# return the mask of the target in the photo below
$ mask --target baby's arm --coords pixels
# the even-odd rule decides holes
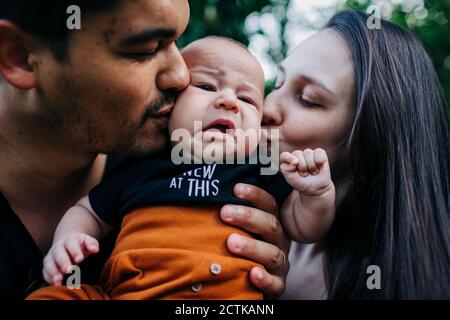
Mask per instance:
[[[85,196],[66,212],[58,225],[54,235],[53,244],[43,262],[44,267],[43,274],[45,281],[53,285],[61,285],[63,275],[70,272],[73,265],[80,264],[88,255],[97,253],[99,249],[99,244],[97,240],[112,230],[111,226],[107,224],[97,217],[90,204],[88,196]]]
[[[312,150],[308,149],[304,151],[296,151],[292,153],[285,152],[280,155],[281,171],[288,183],[295,189],[288,199],[284,203],[281,210],[281,220],[291,238],[296,241],[304,243],[309,243],[316,242],[324,237],[333,223],[335,212],[335,188],[331,178],[330,170],[327,156],[325,151],[321,149]]]

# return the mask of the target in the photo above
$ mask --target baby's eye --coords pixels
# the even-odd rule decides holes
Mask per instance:
[[[215,92],[216,90],[214,86],[206,84],[202,84],[195,86],[203,90],[208,91]]]
[[[257,106],[256,102],[252,99],[248,97],[242,96],[240,97],[238,97],[238,99],[248,104],[250,104],[256,107],[257,107]]]

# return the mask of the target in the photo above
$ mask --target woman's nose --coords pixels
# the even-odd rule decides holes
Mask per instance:
[[[268,97],[265,102],[264,105],[264,109],[262,122],[263,126],[273,127],[275,126],[279,126],[283,123],[283,118],[282,113],[280,107],[276,104]]]

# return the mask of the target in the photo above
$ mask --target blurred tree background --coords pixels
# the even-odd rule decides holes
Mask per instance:
[[[371,5],[379,6],[383,18],[391,21],[411,30],[421,40],[434,62],[436,68],[449,105],[450,99],[450,0],[190,0],[191,16],[189,27],[179,42],[181,47],[194,40],[211,34],[231,37],[246,45],[258,58],[263,64],[268,81],[267,86],[269,90],[275,76],[276,64],[283,59],[287,52],[308,36],[321,29],[335,12],[347,8],[352,8],[364,11]]]

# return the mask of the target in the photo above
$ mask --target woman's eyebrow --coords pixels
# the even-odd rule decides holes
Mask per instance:
[[[311,76],[300,74],[299,78],[304,80],[308,82],[318,86],[328,93],[334,98],[336,97],[336,94],[330,89],[321,81]],[[285,69],[281,64],[277,66],[278,68],[281,73],[285,74]]]
[[[319,80],[314,78],[310,76],[308,76],[302,75],[301,77],[308,82],[309,82],[320,87],[328,93],[334,98],[336,95],[331,89],[327,88],[325,84]]]

